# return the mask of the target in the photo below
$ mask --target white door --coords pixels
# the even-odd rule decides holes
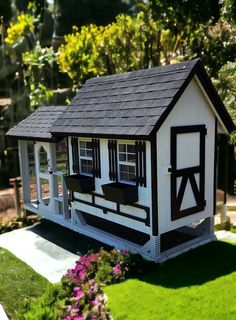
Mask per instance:
[[[200,212],[204,210],[206,204],[205,197],[205,141],[206,129],[205,125],[191,125],[193,126],[172,127],[171,130],[171,212],[172,220],[176,220],[185,216]]]
[[[53,197],[52,190],[53,186],[52,163],[52,157],[50,148],[50,144],[45,142],[36,142],[35,145],[36,172],[37,174],[37,187],[38,201],[38,205],[39,209],[42,209],[53,213],[54,206],[53,205]]]

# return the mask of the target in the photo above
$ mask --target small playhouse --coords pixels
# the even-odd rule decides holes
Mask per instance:
[[[180,253],[215,239],[214,232],[214,218],[216,198],[217,154],[217,134],[227,134],[234,129],[234,125],[199,59],[172,65],[90,79],[82,87],[69,107],[53,106],[40,108],[8,132],[8,136],[19,139],[20,163],[23,187],[24,208],[80,233],[96,239],[120,249],[125,249],[142,254],[146,258],[156,261],[163,261]]]

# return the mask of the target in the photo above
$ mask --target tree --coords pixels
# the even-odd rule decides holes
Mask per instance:
[[[220,69],[218,74],[218,78],[214,80],[214,82],[223,101],[227,109],[235,123],[236,123],[236,105],[235,101],[236,93],[236,62],[228,62]]]
[[[26,92],[28,93],[30,100],[30,106],[31,110],[35,110],[37,108],[42,105],[47,105],[50,103],[50,99],[53,95],[52,85],[53,69],[53,65],[55,61],[55,54],[52,48],[42,48],[38,42],[33,50],[28,52],[23,53],[22,58],[24,66],[24,79]]]
[[[222,18],[231,23],[235,24],[236,22],[236,0],[222,0]]]
[[[11,0],[0,0],[0,16],[3,16],[5,23],[6,23],[11,19],[12,15],[11,4]]]
[[[56,0],[57,7],[55,21],[55,29],[54,31],[57,36],[64,36],[72,31],[72,26],[76,26],[80,27],[84,25],[94,24],[99,25],[106,25],[114,21],[116,16],[120,13],[127,12],[130,6],[122,0],[85,0],[87,1],[81,0]]]
[[[201,58],[205,66],[207,66],[209,73],[211,77],[217,78],[219,70],[228,62],[234,62],[236,58],[236,25],[231,25],[227,22],[221,19],[215,24],[210,24],[200,27],[192,41],[189,51],[191,55],[195,55]]]
[[[158,32],[157,24],[151,19],[146,19],[144,12],[139,14],[133,18],[127,15],[119,15],[115,22],[105,27],[92,25],[84,26],[80,29],[74,27],[72,34],[65,36],[65,43],[59,48],[57,60],[61,71],[68,74],[73,81],[75,86],[79,86],[87,79],[93,76],[106,74],[119,73],[132,70],[146,68],[152,63],[155,56],[154,51],[155,43]]]

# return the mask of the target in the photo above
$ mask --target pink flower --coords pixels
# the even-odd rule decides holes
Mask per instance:
[[[70,305],[68,305],[67,308],[67,312],[71,312],[71,311],[73,307]]]
[[[78,308],[72,308],[71,310],[71,314],[70,312],[71,316],[76,316],[76,313],[77,315],[80,309]]]
[[[120,250],[120,253],[123,255],[128,255],[128,251],[126,250]]]
[[[117,274],[118,273],[121,271],[121,267],[119,262],[114,268],[113,266],[113,273]]]
[[[76,316],[72,319],[75,320],[84,320],[84,317],[80,316],[82,317],[78,317]]]
[[[87,256],[88,260],[91,261],[97,261],[99,256],[99,254],[91,254]]]
[[[70,316],[66,316],[63,320],[72,320]]]
[[[95,300],[91,301],[91,304],[94,306],[98,305],[97,304],[97,302],[98,301]]]
[[[88,268],[90,268],[92,266],[90,262],[88,257],[87,256],[84,256],[80,257],[79,261],[80,263]]]
[[[67,273],[70,277],[74,277],[74,273],[73,269],[69,269],[68,268]]]
[[[79,299],[84,296],[84,293],[79,287],[75,287],[74,289],[75,293],[76,297]],[[77,288],[79,289],[75,290]]]
[[[76,268],[74,269],[79,271],[84,269],[84,267],[80,264],[78,264],[74,267]]]
[[[79,272],[79,277],[82,282],[85,278],[86,276],[86,271],[84,270],[83,270]]]

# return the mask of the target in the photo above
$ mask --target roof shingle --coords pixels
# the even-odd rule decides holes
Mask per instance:
[[[158,130],[178,100],[191,79],[196,74],[204,89],[208,95],[218,115],[224,123],[229,132],[235,129],[234,125],[224,106],[205,71],[204,67],[199,59],[197,59],[177,64],[113,75],[94,78],[88,80],[72,101],[71,105],[67,107],[50,106],[41,108],[10,130],[7,134],[21,139],[42,140],[52,140],[61,136],[75,135],[86,136],[109,137],[133,137],[145,139],[149,137]]]
[[[66,108],[53,125],[51,131],[54,134],[83,134],[98,135],[149,136],[155,125],[173,100],[198,60],[193,60],[182,63],[168,66],[142,70],[120,74],[89,79],[81,89],[73,100],[70,107]]]
[[[29,116],[7,132],[7,136],[15,137],[19,139],[38,140],[42,140],[49,141],[54,140],[50,131],[52,125],[66,108],[66,106],[50,106],[48,107],[41,107]]]

